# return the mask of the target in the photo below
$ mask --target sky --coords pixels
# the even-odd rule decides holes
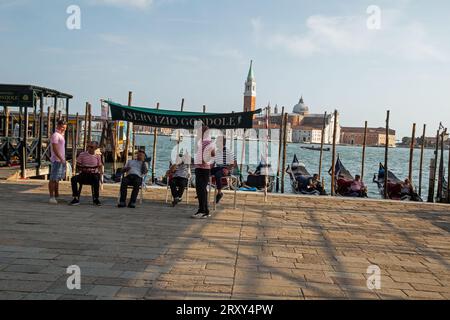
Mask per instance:
[[[33,84],[52,88],[72,94],[71,112],[84,112],[85,101],[92,103],[95,114],[100,114],[100,99],[108,98],[126,105],[129,91],[133,91],[133,105],[153,107],[159,101],[162,109],[178,109],[182,98],[186,99],[185,110],[200,111],[205,104],[209,112],[242,111],[244,86],[250,62],[254,61],[258,107],[282,105],[290,112],[302,95],[313,113],[331,112],[336,108],[340,113],[342,126],[363,126],[366,119],[371,127],[385,126],[386,110],[391,110],[391,127],[397,130],[397,138],[411,135],[412,123],[417,123],[420,133],[423,123],[427,123],[429,136],[434,135],[441,120],[447,126],[450,119],[450,51],[448,14],[450,2],[446,0],[349,0],[345,1],[283,0],[71,0],[0,0],[0,83]],[[71,30],[66,26],[71,14],[66,11],[73,4],[80,8],[80,29]]]

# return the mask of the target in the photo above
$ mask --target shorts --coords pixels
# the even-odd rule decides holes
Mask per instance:
[[[52,181],[60,181],[65,179],[66,177],[66,165],[60,162],[52,162],[51,164],[50,171],[50,175],[49,180]]]

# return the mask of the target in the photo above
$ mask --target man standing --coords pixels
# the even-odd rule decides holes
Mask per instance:
[[[56,130],[51,137],[50,141],[51,145],[51,161],[49,183],[48,187],[49,189],[50,198],[49,203],[54,204],[58,204],[57,199],[59,196],[59,181],[65,179],[66,173],[65,145],[65,139],[64,135],[67,128],[67,124],[62,120],[58,120]]]
[[[202,127],[197,147],[197,151],[195,157],[195,180],[197,197],[199,204],[199,208],[196,214],[192,215],[192,218],[200,218],[205,219],[211,216],[208,207],[208,193],[207,188],[211,172],[212,159],[215,157],[215,148],[213,144],[209,135],[209,129],[206,125]]]
[[[98,142],[90,142],[87,147],[87,151],[80,153],[77,159],[77,167],[80,172],[80,174],[76,176],[72,177],[71,181],[73,198],[71,205],[79,205],[80,202],[79,185],[91,185],[93,190],[93,201],[94,205],[101,206],[101,202],[99,200],[99,192],[100,188],[101,172],[103,165],[101,156],[95,152],[98,148]]]
[[[148,174],[148,168],[145,162],[146,156],[144,150],[139,150],[137,154],[137,160],[129,160],[125,166],[124,171],[127,175],[122,178],[120,190],[120,200],[118,206],[119,208],[123,208],[126,206],[127,190],[128,186],[132,186],[133,188],[128,208],[135,208],[135,206],[138,194],[143,182],[143,178]]]

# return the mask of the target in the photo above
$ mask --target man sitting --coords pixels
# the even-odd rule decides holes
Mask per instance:
[[[189,166],[188,164],[190,160],[187,152],[183,157],[180,155],[177,160],[176,164],[171,166],[171,167],[167,173],[167,177],[170,181],[169,184],[171,192],[173,198],[172,205],[175,207],[178,203],[182,201],[183,194],[188,185],[189,181],[188,182],[189,176]]]
[[[361,177],[360,175],[356,175],[355,178],[351,184],[349,190],[349,196],[354,197],[365,197],[367,194],[367,188],[361,179]]]
[[[303,185],[303,190],[301,190],[303,194],[314,195],[321,195],[323,191],[323,188],[320,182],[318,174],[314,174],[313,177],[307,178],[307,183]]]
[[[77,159],[77,167],[80,173],[77,175],[71,178],[72,192],[74,198],[70,204],[73,205],[79,205],[80,202],[79,185],[91,185],[93,192],[93,203],[98,206],[102,205],[99,200],[99,191],[100,187],[101,173],[103,165],[100,155],[95,153],[98,148],[98,142],[90,142],[87,147],[87,151],[81,152]]]
[[[216,201],[217,205],[223,197],[223,193],[222,190],[223,186],[222,182],[222,178],[230,175],[232,171],[237,165],[236,157],[233,152],[226,147],[226,140],[223,136],[223,146],[222,150],[217,152],[215,159],[215,166],[211,170],[211,175],[215,177],[216,185],[217,189],[217,193],[215,201]]]
[[[128,208],[135,208],[136,200],[143,182],[143,178],[147,175],[148,171],[147,163],[146,165],[145,161],[146,157],[144,150],[139,150],[137,154],[137,159],[128,161],[123,169],[123,173],[127,175],[122,178],[120,190],[120,200],[118,206],[120,208],[126,207],[127,190],[128,186],[132,186],[133,188]]]

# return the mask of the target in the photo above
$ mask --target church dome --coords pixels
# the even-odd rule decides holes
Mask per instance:
[[[305,105],[303,98],[304,97],[301,97],[299,103],[295,105],[293,109],[293,113],[299,114],[308,113],[309,111],[309,107]]]

